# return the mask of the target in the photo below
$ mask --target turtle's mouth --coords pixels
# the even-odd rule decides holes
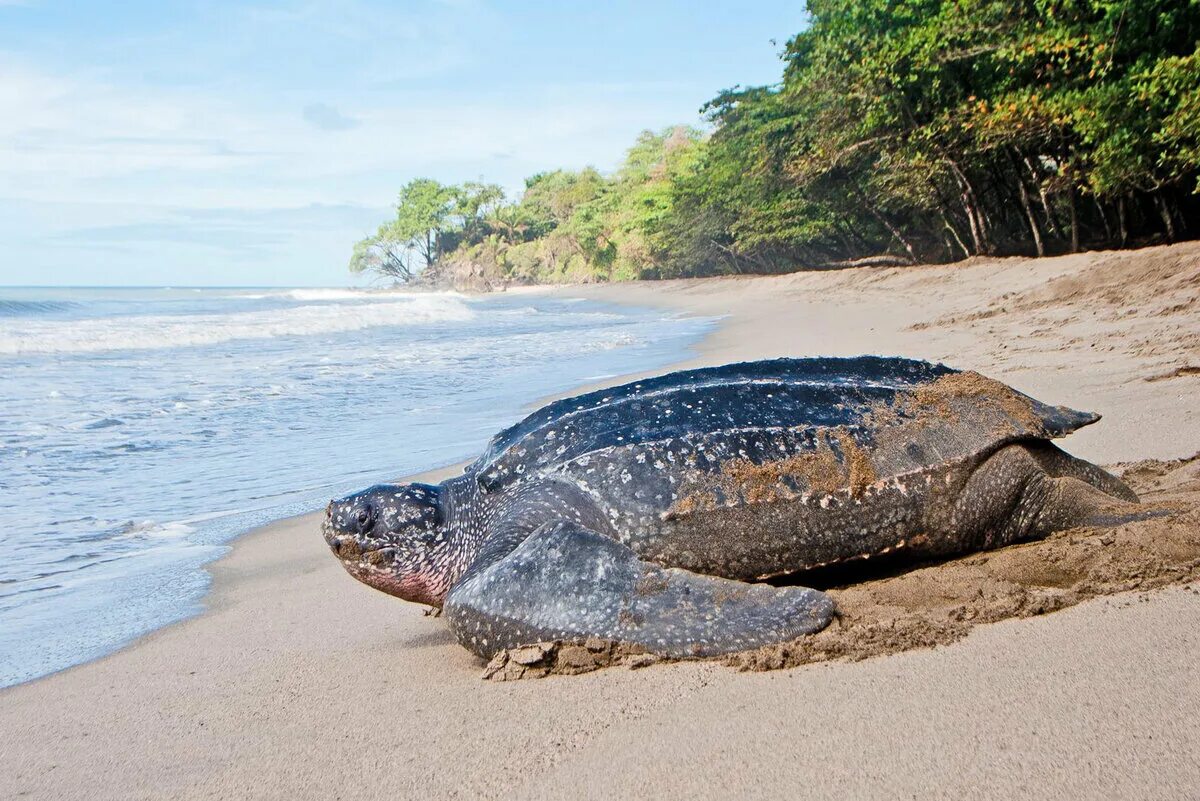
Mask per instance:
[[[327,520],[322,527],[322,535],[336,557],[345,562],[362,562],[376,566],[380,566],[390,561],[396,552],[395,547],[385,540],[368,539],[352,534],[337,531]]]
[[[352,576],[366,584],[391,594],[399,594],[399,580],[389,568],[395,562],[396,548],[383,541],[363,539],[354,535],[338,531],[327,523],[322,528],[323,536],[335,556]]]

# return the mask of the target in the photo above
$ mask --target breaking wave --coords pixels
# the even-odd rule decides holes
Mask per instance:
[[[79,304],[67,301],[29,301],[6,299],[0,299],[0,317],[12,317],[33,316],[64,311],[78,307]]]
[[[381,293],[371,293],[364,290],[316,288],[314,289],[296,289],[285,292],[286,296],[299,301],[353,300],[387,300],[389,295]]]
[[[392,302],[400,298],[415,298],[435,296],[446,297],[463,297],[458,293],[450,291],[438,292],[411,292],[373,289],[299,288],[295,289],[253,292],[249,291],[238,291],[225,297],[229,299],[246,300],[277,299],[305,302],[344,301],[369,301]]]
[[[125,316],[64,321],[25,321],[0,324],[0,355],[155,349],[208,345],[237,340],[317,335],[359,330],[382,326],[411,326],[470,320],[475,314],[461,297],[453,294],[371,296],[372,303],[324,305],[304,305],[272,310],[219,314]]]

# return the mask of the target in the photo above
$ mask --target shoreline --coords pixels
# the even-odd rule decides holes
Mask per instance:
[[[229,552],[206,567],[213,579],[200,614],[150,633],[108,656],[0,691],[0,751],[12,768],[0,780],[0,794],[39,797],[142,797],[226,795],[314,798],[408,792],[421,785],[429,796],[548,796],[606,777],[607,791],[639,797],[682,791],[713,798],[748,789],[773,796],[796,786],[827,792],[946,794],[1035,787],[1065,793],[1095,791],[1095,777],[1067,775],[1060,765],[1089,760],[1102,747],[1111,759],[1093,769],[1112,793],[1180,795],[1200,780],[1200,737],[1185,722],[1200,712],[1193,655],[1200,644],[1200,598],[1186,587],[1102,598],[1048,616],[990,624],[948,647],[750,675],[710,662],[501,685],[479,681],[480,663],[452,641],[444,623],[348,579],[325,551],[315,513],[272,522],[236,538]],[[536,287],[520,291],[663,308],[722,319],[683,362],[653,372],[769,356],[887,353],[927,358],[986,373],[1048,402],[1100,408],[1106,419],[1066,440],[1068,451],[1100,463],[1182,458],[1200,451],[1200,411],[1192,401],[1200,352],[1187,335],[1200,327],[1194,287],[1200,272],[1200,243],[1157,248],[949,265],[608,285]],[[889,745],[873,721],[885,723],[928,739]],[[566,395],[638,378],[638,373],[586,385]],[[409,478],[437,479],[462,468],[460,463]]]
[[[142,414],[119,389],[134,376],[119,371],[108,378],[106,360],[86,354],[35,357],[46,390],[69,377],[56,365],[78,358],[97,392],[109,391],[103,420],[63,439],[55,453],[77,452],[78,461],[61,456],[42,470],[69,469],[97,449],[126,447],[128,437],[150,436],[155,445],[107,482],[104,471],[85,471],[70,500],[43,512],[71,522],[77,506],[114,521],[129,519],[110,541],[84,551],[68,546],[42,560],[83,561],[85,574],[56,568],[45,577],[24,574],[21,553],[14,568],[25,591],[13,596],[14,608],[0,614],[0,688],[19,684],[107,656],[162,628],[203,613],[212,582],[206,566],[226,555],[232,542],[269,523],[324,507],[326,501],[376,480],[470,457],[495,430],[517,418],[533,396],[569,390],[579,380],[676,361],[710,328],[706,320],[683,320],[642,308],[562,302],[550,297],[471,299],[454,294],[447,308],[402,305],[374,320],[375,304],[303,306],[309,301],[341,301],[349,291],[321,289],[248,294],[243,299],[223,290],[187,300],[190,310],[233,315],[283,298],[289,313],[368,314],[366,333],[334,336],[342,354],[320,353],[322,365],[309,373],[304,361],[314,356],[304,337],[289,345],[253,336],[270,332],[242,330],[228,343],[201,352],[189,372],[206,376],[172,408],[154,409],[149,424],[134,422]],[[229,402],[228,374],[207,375],[226,355],[259,349],[256,342],[281,351],[264,373],[245,372],[273,402],[294,403],[285,422],[265,411],[265,405]],[[344,350],[352,337],[396,364],[422,354],[426,315],[439,329],[425,358],[437,353],[426,369],[418,362],[342,389],[322,378],[341,368],[354,374],[363,354]],[[14,398],[17,417],[69,420],[64,431],[92,419],[86,404],[39,400],[40,383]],[[397,415],[396,402],[320,410],[325,394],[345,392],[347,398],[378,390],[382,379],[393,398],[417,397]],[[188,484],[186,499],[165,509],[153,492],[164,472],[172,482]],[[40,497],[32,473],[17,472],[16,496]],[[198,427],[208,446],[204,459],[193,458],[186,443]],[[92,308],[69,294],[56,301],[86,319]],[[16,527],[13,547],[36,549],[37,539]],[[241,446],[220,424],[231,421],[247,429]],[[134,299],[118,308],[139,311],[165,301]],[[125,487],[119,480],[124,471],[140,469],[145,479]],[[245,468],[238,485],[222,485],[218,475]],[[63,525],[89,543],[89,522]],[[160,358],[154,349],[135,353],[129,363]],[[340,433],[324,421],[340,414],[346,422]],[[491,341],[496,330],[517,332],[515,339]],[[322,447],[328,455],[314,462],[311,455]],[[338,446],[336,439],[356,443],[351,449]],[[372,331],[390,319],[396,326]],[[207,416],[201,424],[183,415]],[[465,337],[466,346],[446,343]]]

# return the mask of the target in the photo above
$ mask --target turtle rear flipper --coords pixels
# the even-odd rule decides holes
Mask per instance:
[[[952,506],[945,508],[934,506],[930,511],[929,528],[950,533],[930,543],[929,552],[937,554],[959,553],[966,550],[999,548],[1009,544],[1043,537],[1057,531],[1086,526],[1112,526],[1156,516],[1158,512],[1140,505],[1136,495],[1118,478],[1095,466],[1072,457],[1046,442],[1034,441],[1016,443],[1000,448],[977,466],[959,491]]]
[[[644,648],[650,652],[671,657],[712,656],[794,639],[824,629],[834,614],[834,601],[821,591],[800,587],[779,588],[702,575],[675,568],[666,569],[639,560],[630,548],[575,523],[563,521],[545,525],[502,558],[474,572],[451,591],[444,606],[448,620],[462,646],[487,659],[500,650],[543,641],[597,637]]]

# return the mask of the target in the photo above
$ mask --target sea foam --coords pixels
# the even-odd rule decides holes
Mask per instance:
[[[40,320],[0,321],[0,353],[5,355],[175,348],[217,344],[226,341],[340,333],[381,326],[414,326],[445,322],[461,322],[473,318],[473,311],[460,295],[431,293],[402,295],[368,295],[372,302],[345,304],[316,304],[257,311],[217,314],[120,316],[62,321]],[[360,292],[352,297],[365,297]]]
[[[20,315],[0,316],[0,579],[0,688],[102,655],[159,626],[197,612],[210,580],[201,567],[222,553],[232,538],[269,520],[319,509],[330,499],[378,482],[475,456],[495,432],[517,421],[534,398],[563,392],[588,377],[652,369],[678,359],[707,326],[702,320],[517,294],[474,298],[448,293],[290,289],[11,289],[1,297],[28,305]]]

